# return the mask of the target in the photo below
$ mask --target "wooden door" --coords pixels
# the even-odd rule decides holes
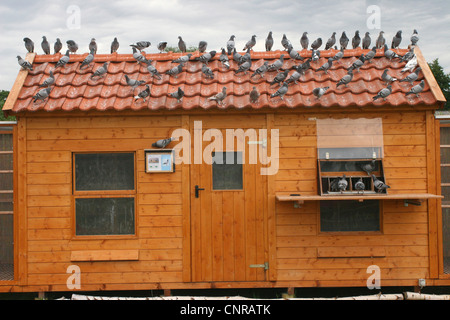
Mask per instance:
[[[250,152],[254,152],[254,146],[259,141],[251,141],[253,137],[244,137],[244,144],[236,138],[234,151],[226,150],[227,142],[227,129],[238,128],[247,131],[264,127],[264,118],[235,120],[229,116],[213,116],[193,119],[191,123],[191,130],[194,126],[193,121],[201,121],[202,127],[191,131],[191,136],[199,142],[192,145],[193,156],[201,144],[202,162],[191,164],[191,263],[192,281],[252,281],[265,280],[267,276],[268,261],[266,232],[267,220],[267,188],[266,177],[260,174],[261,162],[250,161]],[[212,148],[211,143],[218,142],[217,135],[222,136],[223,147]],[[213,157],[208,162],[208,155]],[[201,133],[202,141],[198,138]],[[222,158],[224,163],[219,164]]]

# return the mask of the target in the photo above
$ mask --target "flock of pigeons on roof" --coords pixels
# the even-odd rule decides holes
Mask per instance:
[[[402,33],[400,29],[392,39],[390,49],[386,41],[383,30],[379,33],[374,46],[365,55],[363,54],[347,68],[347,74],[337,82],[336,89],[343,84],[346,88],[352,80],[354,70],[358,71],[365,63],[369,63],[375,57],[377,49],[383,49],[385,57],[391,60],[396,59],[406,63],[401,72],[411,71],[401,82],[409,82],[412,86],[406,95],[413,94],[417,96],[424,90],[424,81],[414,85],[420,71],[414,49],[419,39],[416,29],[410,38],[409,51],[403,56],[398,55],[393,49],[398,49],[402,40]],[[323,43],[320,37],[316,39],[310,44],[307,31],[300,37],[300,43],[303,50],[311,50],[311,57],[306,60],[293,46],[291,42],[284,34],[280,43],[291,59],[305,61],[291,68],[296,71],[288,77],[289,70],[282,70],[285,54],[281,54],[279,59],[270,64],[266,61],[251,74],[251,78],[258,76],[262,78],[268,70],[277,72],[270,85],[279,84],[277,91],[269,96],[272,98],[279,97],[283,100],[283,96],[287,93],[289,84],[297,82],[311,66],[310,63],[318,61],[321,53],[320,49]],[[327,73],[334,63],[340,60],[344,55],[344,51],[351,46],[354,50],[361,45],[362,49],[370,49],[372,41],[368,31],[362,39],[356,30],[354,37],[350,40],[344,31],[339,39],[340,51],[337,46],[336,31],[332,34],[325,44],[325,50],[334,49],[339,51],[325,63],[315,70],[318,72],[322,71]],[[256,44],[256,35],[252,36],[242,50],[247,52],[242,55],[236,51],[235,36],[231,35],[220,55],[219,60],[225,68],[230,69],[230,58],[238,64],[235,74],[243,73],[247,74],[252,65],[251,52]],[[139,63],[143,63],[153,78],[161,79],[161,74],[142,51],[152,45],[150,41],[139,41],[131,45],[134,59]],[[203,64],[201,70],[207,78],[214,79],[214,73],[208,66],[208,62],[217,54],[216,50],[206,51],[208,43],[200,40],[198,48],[199,55],[192,59]],[[373,97],[374,101],[381,98],[385,101],[392,92],[391,83],[397,80],[388,74],[387,68],[383,73],[382,80],[386,83],[386,87],[381,90]],[[45,88],[39,90],[34,97],[34,102],[48,98],[55,79],[51,70],[50,75],[40,86]],[[68,39],[66,52],[55,65],[55,68],[64,67],[70,60],[70,55],[76,53],[79,48],[77,42]],[[192,57],[193,53],[188,53],[171,62],[178,64],[164,73],[175,77],[183,71],[183,67]],[[80,65],[81,69],[89,67],[92,62],[97,51],[96,41],[93,37],[89,45],[89,53]],[[91,79],[103,77],[108,71],[108,61],[93,72]],[[216,101],[218,105],[223,104],[227,95],[225,86],[222,91],[207,99]],[[150,96],[150,89],[147,83],[146,88],[138,93],[135,97],[135,101],[141,99],[145,102]],[[126,77],[127,84],[134,90],[146,82]],[[265,51],[272,51],[274,42],[271,30],[265,41]],[[325,94],[329,87],[318,87],[313,89],[313,93],[318,100]],[[175,92],[167,94],[171,97],[176,98],[178,103],[182,100],[185,92],[179,87]],[[260,94],[255,86],[249,94],[250,103],[257,103]],[[17,55],[19,65],[24,69],[33,70],[32,64]],[[44,35],[41,45],[44,54],[50,54],[50,44]],[[28,38],[24,38],[25,47],[29,53],[34,52],[34,42]],[[187,53],[187,45],[180,35],[178,41],[178,49],[183,53]],[[116,37],[111,44],[111,53],[116,53],[120,45]],[[62,42],[57,38],[54,47],[54,53],[59,53],[62,49]],[[159,42],[157,47],[161,54],[166,48],[168,42]]]

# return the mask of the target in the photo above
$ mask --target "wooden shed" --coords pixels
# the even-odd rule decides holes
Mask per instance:
[[[2,193],[9,204],[0,217],[8,217],[9,235],[15,241],[2,241],[2,252],[11,251],[0,280],[0,291],[14,292],[223,288],[364,287],[373,284],[388,286],[450,285],[450,275],[444,272],[439,155],[439,123],[433,115],[445,100],[420,50],[417,46],[415,52],[420,72],[413,83],[399,81],[412,72],[403,70],[407,61],[385,58],[383,49],[378,49],[374,58],[353,71],[353,79],[347,84],[340,83],[351,65],[370,50],[350,49],[326,71],[320,69],[338,50],[323,50],[318,61],[311,60],[312,51],[298,51],[304,60],[294,60],[286,51],[250,52],[251,68],[241,71],[242,65],[230,55],[229,68],[219,60],[220,51],[206,64],[213,72],[212,78],[203,72],[203,61],[194,59],[204,54],[196,51],[177,75],[170,73],[183,53],[143,54],[148,62],[138,63],[131,54],[97,54],[93,63],[86,67],[80,67],[87,54],[71,54],[69,63],[61,67],[55,66],[63,55],[26,55],[34,70],[20,70],[3,111],[16,117],[17,123],[7,124],[10,143],[0,153],[10,155],[13,148],[13,169],[7,168],[11,180]],[[41,100],[34,98],[52,70],[55,79],[49,96]],[[393,91],[385,98],[373,99],[387,85],[381,76],[385,70],[397,80],[391,83]],[[209,99],[226,87],[226,97],[222,102]],[[425,87],[420,94],[405,94],[422,81]],[[125,77],[146,82],[134,88],[128,85]],[[284,83],[289,83],[284,97],[274,95]],[[163,148],[154,143],[170,137],[176,138]],[[147,86],[151,95],[148,99],[136,98]],[[279,84],[274,79],[283,69],[289,72]],[[329,87],[321,97],[314,96],[315,88]],[[102,77],[93,74],[106,63],[107,72]],[[383,181],[390,188],[377,190],[375,180]],[[172,97],[179,87],[184,93],[182,100]],[[272,67],[266,73],[259,73],[265,61]],[[249,93],[254,89],[260,93],[254,102]],[[341,189],[337,182],[344,177],[348,185]],[[393,50],[403,57],[409,49]],[[365,183],[361,190],[356,187],[358,181]],[[290,79],[296,72],[300,73],[298,80]],[[283,65],[276,69],[279,58]]]

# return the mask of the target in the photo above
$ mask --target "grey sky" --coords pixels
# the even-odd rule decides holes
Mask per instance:
[[[73,39],[80,45],[79,53],[88,52],[88,45],[92,37],[96,38],[99,48],[98,53],[109,53],[111,41],[117,36],[120,43],[119,53],[131,53],[130,43],[145,40],[152,42],[149,53],[157,52],[156,46],[159,41],[167,41],[169,45],[176,46],[180,34],[189,46],[197,46],[200,40],[207,40],[209,50],[220,50],[233,33],[236,37],[237,48],[241,50],[254,33],[257,37],[256,50],[264,50],[264,40],[269,30],[273,32],[275,43],[274,50],[281,49],[281,35],[286,34],[296,49],[301,49],[299,40],[304,30],[309,33],[310,42],[321,36],[324,43],[335,30],[338,36],[345,30],[349,38],[353,37],[355,30],[359,30],[362,35],[368,30],[371,34],[373,43],[380,30],[385,31],[385,36],[389,44],[397,30],[403,30],[403,40],[400,47],[405,48],[414,29],[418,30],[420,38],[419,46],[428,62],[438,58],[447,73],[450,73],[450,1],[446,0],[421,1],[417,0],[394,1],[372,0],[321,1],[279,0],[232,0],[222,1],[200,0],[58,0],[42,0],[34,2],[19,0],[2,0],[0,4],[0,89],[7,90],[11,89],[20,67],[17,63],[16,55],[25,56],[26,52],[22,39],[29,36],[35,43],[35,49],[38,54],[43,54],[40,45],[44,34],[52,45],[58,36],[65,46],[66,40]],[[371,5],[375,5],[380,10],[379,20],[381,28],[369,29],[374,26],[366,23],[375,22],[373,12],[366,12]]]

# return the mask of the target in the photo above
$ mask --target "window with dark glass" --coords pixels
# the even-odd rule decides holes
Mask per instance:
[[[213,162],[212,163],[213,190],[243,190],[243,165],[242,152],[213,152],[212,155]]]

